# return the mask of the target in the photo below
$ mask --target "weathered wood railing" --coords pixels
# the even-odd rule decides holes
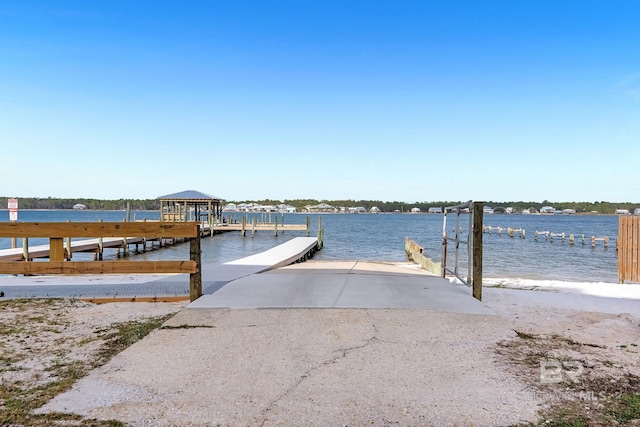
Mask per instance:
[[[49,238],[49,262],[42,262],[26,260],[0,262],[0,274],[23,274],[27,275],[48,274],[68,274],[72,275],[93,274],[135,274],[190,273],[190,300],[196,300],[202,293],[200,232],[198,223],[191,222],[66,222],[33,223],[23,222],[0,222],[0,237],[19,238]],[[65,261],[64,239],[74,238],[127,237],[156,238],[190,238],[190,260],[160,261]]]
[[[421,268],[434,274],[440,276],[442,271],[442,267],[441,263],[433,261],[432,259],[425,256],[424,253],[424,248],[416,243],[412,240],[407,237],[405,239],[405,252],[409,259],[420,266]]]

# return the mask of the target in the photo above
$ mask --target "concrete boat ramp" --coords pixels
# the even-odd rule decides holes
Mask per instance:
[[[317,249],[317,239],[312,237],[297,237],[266,251],[227,263],[202,265],[203,295],[186,309],[221,308],[369,308],[425,309],[461,313],[492,314],[487,307],[471,297],[468,289],[453,285],[446,280],[432,275],[409,263],[392,263],[348,261],[296,263],[309,259]],[[140,275],[124,277],[107,275],[91,276],[70,276],[0,277],[0,290],[5,293],[4,298],[66,297],[104,301],[112,299],[145,301],[150,298],[175,297],[189,297],[189,275],[176,275],[150,276]]]
[[[403,262],[311,261],[270,269],[264,254],[220,266],[203,266],[203,277],[210,281],[213,273],[217,274],[207,293],[171,318],[160,328],[81,380],[69,391],[54,398],[37,412],[71,412],[103,420],[115,419],[134,426],[272,426],[305,425],[314,426],[465,425],[488,426],[510,425],[535,420],[537,403],[522,398],[523,385],[496,363],[492,347],[497,341],[516,336],[506,323],[464,289]]]

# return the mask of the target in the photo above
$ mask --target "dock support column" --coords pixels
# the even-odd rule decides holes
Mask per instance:
[[[472,250],[473,268],[472,277],[473,297],[481,301],[482,299],[482,268],[483,264],[482,260],[483,256],[483,238],[482,234],[483,214],[483,202],[474,202],[473,211],[473,246]]]
[[[22,241],[23,253],[23,257],[25,261],[30,261],[29,254],[29,249],[28,238],[23,238]]]
[[[307,228],[306,229],[306,236],[309,237],[310,233],[310,218],[311,217],[307,216],[306,221]]]
[[[71,260],[72,256],[71,247],[71,237],[67,237],[66,240],[66,258],[67,260]],[[66,223],[70,223],[72,221],[68,220],[67,219]]]
[[[252,225],[252,239],[254,236],[256,231],[257,219],[257,218],[254,214]]]
[[[103,241],[103,237],[99,237],[98,240],[98,260],[102,261],[103,259],[103,252],[104,248]],[[101,220],[100,218],[99,222],[103,222],[102,218]]]
[[[319,249],[323,248],[324,240],[324,231],[322,227],[322,218],[320,215],[318,218],[317,244],[318,249]]]
[[[190,242],[190,260],[196,262],[196,272],[190,274],[190,301],[193,302],[202,295],[202,286],[201,263],[201,247],[200,226],[196,224],[197,230],[196,237],[192,238]]]
[[[242,228],[241,233],[242,231],[242,236],[245,237],[246,235],[246,227],[247,219],[246,215],[243,215],[242,218]]]
[[[276,214],[274,224],[274,231],[276,238],[278,235],[278,218]]]

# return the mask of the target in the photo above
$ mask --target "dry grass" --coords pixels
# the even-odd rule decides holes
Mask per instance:
[[[80,301],[56,299],[12,300],[1,302],[0,345],[0,426],[123,426],[121,422],[113,420],[105,421],[84,418],[75,414],[52,413],[48,414],[33,414],[34,410],[40,407],[57,395],[70,389],[76,381],[84,376],[92,369],[108,362],[112,357],[160,326],[171,314],[105,324],[93,324],[90,319],[74,316],[78,312],[89,312],[95,306]]]
[[[634,372],[630,372],[627,366],[611,361],[608,356],[612,352],[621,349],[609,349],[598,344],[577,342],[559,335],[536,335],[528,333],[517,332],[517,338],[498,343],[496,350],[513,368],[513,372],[532,386],[523,394],[523,398],[534,399],[543,404],[539,425],[565,427],[610,426],[640,426],[640,377]],[[549,377],[545,376],[546,381],[542,380],[544,371],[541,367],[541,363],[551,362],[556,380],[549,381]]]

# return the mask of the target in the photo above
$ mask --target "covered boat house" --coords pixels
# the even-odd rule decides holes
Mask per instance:
[[[201,223],[206,223],[212,225],[221,221],[223,199],[194,190],[188,190],[181,192],[158,197],[160,204],[160,221],[165,222],[176,222],[195,221]]]

